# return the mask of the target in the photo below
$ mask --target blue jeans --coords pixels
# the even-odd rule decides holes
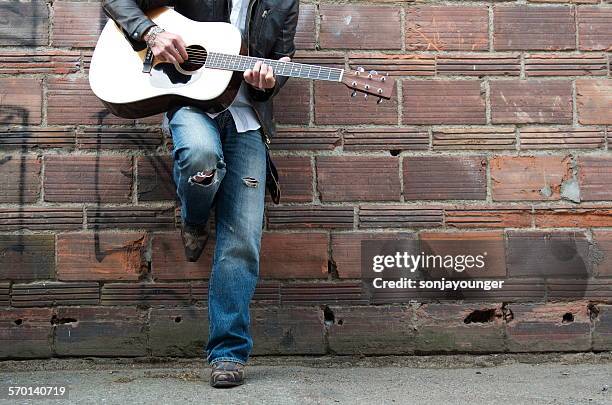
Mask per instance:
[[[207,359],[210,364],[220,361],[233,361],[243,364],[247,361],[253,345],[250,333],[250,320],[249,307],[259,274],[259,258],[263,221],[266,175],[266,150],[261,135],[261,129],[238,133],[231,115],[227,110],[213,119],[196,107],[182,107],[169,116],[168,123],[174,146],[173,153],[174,161],[173,174],[180,203],[183,223],[199,225],[207,222],[211,208],[215,208],[216,232],[216,243],[209,285],[208,303],[209,335],[206,347]]]

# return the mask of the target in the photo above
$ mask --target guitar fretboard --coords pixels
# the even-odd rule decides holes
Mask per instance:
[[[248,69],[252,69],[257,61],[261,61],[266,64],[273,67],[274,73],[278,75],[299,78],[341,82],[344,69],[326,67],[292,62],[285,62],[276,60],[252,57],[240,55],[233,55],[209,52],[207,56],[205,64],[206,68],[227,70],[240,71],[244,71]]]

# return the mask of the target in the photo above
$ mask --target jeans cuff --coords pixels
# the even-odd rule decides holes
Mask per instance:
[[[238,363],[244,366],[245,364],[246,366],[246,361],[241,360],[233,357],[219,357],[209,361],[209,363],[211,366],[218,362],[225,361],[229,361]]]

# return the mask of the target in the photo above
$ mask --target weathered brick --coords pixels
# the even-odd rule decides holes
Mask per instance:
[[[579,7],[577,15],[578,35],[579,49],[590,51],[597,50],[612,51],[612,9],[608,8],[592,6],[594,7]]]
[[[501,305],[497,304],[484,307],[453,304],[436,304],[432,303],[420,306],[416,311],[416,331],[415,342],[416,350],[422,353],[429,352],[468,352],[472,353],[483,352],[501,352],[505,351],[503,315]],[[477,317],[471,314],[478,313]]]
[[[81,77],[52,77],[47,79],[47,98],[48,102],[47,109],[47,120],[49,124],[101,125],[104,124],[130,124],[135,121],[114,116],[104,107],[102,103],[93,93],[90,88],[87,78]]]
[[[48,279],[53,277],[55,266],[55,241],[53,235],[15,234],[0,235],[0,279],[27,280]]]
[[[510,352],[561,351],[590,350],[591,346],[590,331],[590,324],[586,302],[575,302],[571,303],[547,304],[511,304],[508,308],[512,313],[512,320],[508,321],[506,328],[508,348]]]
[[[308,228],[353,228],[354,216],[354,211],[353,207],[347,206],[274,206],[266,208],[266,216],[269,229]]]
[[[474,199],[486,199],[486,159],[482,157],[452,157],[440,156],[422,157],[412,156],[403,158],[403,170],[404,198],[408,200]]]
[[[331,233],[332,260],[335,265],[335,269],[339,277],[344,279],[349,278],[357,279],[362,277],[361,262],[361,242],[375,240],[389,240],[393,241],[410,239],[416,241],[416,234],[408,232],[376,232],[374,233],[354,232],[348,233]]]
[[[569,157],[557,156],[518,157],[510,156],[497,156],[490,159],[490,166],[492,185],[492,196],[494,201],[537,200],[560,200],[562,196],[561,189],[564,183],[572,179],[572,169]]]
[[[591,207],[579,208],[570,207],[566,208],[544,208],[535,210],[535,223],[536,227],[548,228],[567,227],[583,228],[588,227],[612,227],[612,210],[608,207]]]
[[[46,358],[52,356],[53,329],[51,322],[53,313],[52,309],[48,308],[15,309],[11,308],[0,311],[0,358]]]
[[[501,80],[490,82],[491,114],[492,123],[514,123],[518,124],[527,123],[549,123],[572,124],[572,86],[569,80]]]
[[[81,229],[83,226],[83,212],[82,208],[44,208],[18,207],[16,208],[0,208],[0,226],[3,231],[30,230],[64,230]]]
[[[99,203],[106,202],[112,203],[131,202],[132,188],[132,158],[115,156],[56,156],[46,155],[45,160],[44,189],[45,201],[52,202],[95,202]]]
[[[125,307],[117,308],[93,307],[59,307],[57,311],[57,316],[55,320],[55,331],[54,346],[56,355],[65,356],[145,356],[147,340],[145,314],[138,309]]]
[[[549,232],[539,231],[509,231],[507,235],[507,268],[509,277],[567,277],[579,279],[584,279],[588,277],[590,270],[589,244],[584,233],[568,231],[553,231]]]
[[[93,149],[97,150],[104,149],[127,149],[150,150],[154,150],[162,145],[162,135],[160,129],[138,128],[114,128],[95,127],[91,128],[85,128],[77,133],[77,146],[81,149]]]
[[[296,51],[293,61],[300,63],[318,65],[326,67],[338,68],[343,69],[345,65],[345,57],[344,53],[337,51]]]
[[[141,233],[110,233],[100,232],[88,233],[78,233],[58,234],[57,239],[57,267],[58,279],[67,281],[72,280],[138,280],[147,268],[144,256],[147,242],[145,234]]]
[[[443,128],[433,129],[433,150],[486,150],[515,149],[516,139],[514,128],[508,127],[471,127],[467,128],[461,127]]]
[[[591,127],[592,128],[584,127],[577,128],[566,126],[561,127],[522,127],[519,129],[520,133],[520,145],[521,149],[536,149],[540,150],[549,149],[594,149],[603,148],[605,144],[605,137],[603,129]]]
[[[322,4],[319,8],[321,18],[320,33],[320,44],[322,48],[380,49],[401,49],[400,8],[392,7],[353,5],[340,5]]]
[[[443,217],[443,210],[437,207],[430,207],[398,205],[360,205],[359,210],[359,228],[382,228],[386,227],[395,228],[402,228],[406,227],[411,228],[432,227],[442,225]]]
[[[436,74],[436,62],[433,56],[417,54],[390,54],[354,53],[349,55],[349,68],[355,70],[359,67],[363,67],[365,71],[374,70],[380,74],[387,74],[390,76],[432,76]]]
[[[343,134],[344,142],[343,149],[347,151],[370,150],[388,150],[395,154],[405,150],[427,150],[429,147],[429,135],[427,131],[418,127],[380,127],[364,128],[360,127],[356,128],[346,129]]]
[[[187,283],[107,283],[102,287],[101,296],[101,304],[106,305],[129,306],[155,306],[160,305],[164,306],[183,305],[187,305],[192,302],[191,293],[191,286]]]
[[[63,127],[9,127],[0,130],[0,147],[8,149],[19,149],[23,151],[32,148],[74,148],[75,144],[75,134],[74,129]]]
[[[603,79],[599,80],[578,79],[576,82],[576,96],[578,115],[578,119],[581,124],[612,124],[612,80],[607,80]]]
[[[597,316],[593,323],[592,339],[593,341],[593,350],[608,351],[612,349],[612,305],[597,305],[596,308],[597,312]]]
[[[325,282],[307,282],[286,284],[280,285],[280,303],[283,305],[325,305],[329,304],[342,305],[368,305],[368,298],[364,291],[361,281],[353,282],[323,281]]]
[[[514,205],[510,206],[470,206],[457,206],[444,209],[445,225],[456,228],[514,228],[531,227],[531,208],[527,206],[518,206]]]
[[[559,6],[537,7],[522,5],[516,6],[495,6],[494,11],[494,49],[499,50],[562,50],[575,49],[575,33],[574,8]]]
[[[11,291],[11,305],[15,307],[28,307],[41,306],[64,305],[95,305],[99,304],[100,291],[98,283],[69,283],[47,282],[35,282],[37,283],[19,284],[13,284]]]
[[[496,75],[507,76],[519,76],[521,68],[520,63],[520,57],[517,55],[440,55],[436,56],[436,71],[438,75],[484,76]]]
[[[254,307],[251,311],[252,331],[254,343],[253,354],[279,355],[296,354],[322,354],[326,353],[324,337],[324,327],[322,311],[318,308],[306,307]]]
[[[407,7],[405,16],[406,26],[405,37],[406,49],[411,50],[440,51],[469,51],[488,50],[488,11],[486,6],[446,6],[425,6]]]
[[[281,198],[283,202],[312,202],[313,198],[313,177],[312,166],[310,157],[294,156],[278,156],[272,157],[279,174],[279,181],[281,185]]]
[[[314,91],[315,92],[314,103],[315,123],[324,125],[355,124],[397,124],[397,95],[394,94],[390,100],[377,104],[376,97],[371,96],[366,99],[363,94],[358,93],[354,98],[350,98],[350,92],[344,93],[345,89],[340,88],[338,83],[328,82],[315,82]]]
[[[293,124],[297,125],[308,124],[310,115],[310,85],[308,81],[304,80],[288,80],[275,99],[275,116],[278,123],[285,124]]]
[[[597,55],[587,54],[566,55],[564,54],[532,54],[525,56],[525,72],[527,77],[546,76],[605,76],[607,73],[607,61],[605,55],[601,54]]]
[[[405,80],[403,84],[403,124],[484,124],[486,121],[484,91],[481,87],[481,82],[474,80],[465,81],[433,80]]]
[[[341,137],[339,131],[333,128],[315,128],[286,127],[277,129],[276,136],[272,138],[270,147],[274,150],[333,150],[336,146],[340,145]]]
[[[587,300],[599,302],[603,302],[612,300],[612,279],[547,279],[547,301],[562,301]]]
[[[10,283],[8,282],[0,282],[0,307],[8,307],[10,302]]]
[[[171,156],[142,156],[136,158],[137,164],[137,178],[138,184],[137,189],[139,201],[174,200],[176,197],[176,187],[172,176],[173,166],[173,160]]]
[[[0,158],[0,189],[2,192],[0,195],[0,203],[17,203],[22,204],[36,202],[40,194],[40,185],[41,159],[37,157],[22,154],[18,155],[6,155]]]
[[[578,160],[578,167],[581,199],[587,201],[612,200],[612,179],[610,176],[612,173],[612,158],[607,156],[581,156]]]
[[[602,230],[593,230],[592,234],[593,236],[593,249],[598,258],[595,263],[596,275],[600,277],[612,277],[612,231]],[[612,210],[607,211],[606,219],[612,217]],[[612,226],[604,224],[603,226]]]
[[[48,35],[49,15],[46,2],[40,1],[23,2],[11,1],[11,2],[0,2],[0,15],[2,15],[2,25],[0,25],[0,45],[5,46],[44,46],[48,45]]]
[[[206,308],[190,306],[181,308],[152,308],[150,312],[149,329],[149,339],[148,344],[153,356],[194,357],[198,357],[202,355],[208,336],[208,318]]]
[[[328,272],[328,235],[322,232],[286,233],[266,232],[262,237],[260,257],[260,277],[266,279],[311,278],[327,278]]]
[[[36,125],[41,123],[42,113],[42,80],[38,78],[4,77],[0,79],[0,125],[7,125],[12,124],[24,126],[27,125]]]
[[[177,280],[200,279],[208,278],[211,270],[213,253],[215,245],[211,237],[201,257],[198,262],[188,262],[185,257],[183,245],[179,232],[154,233],[152,244],[152,259],[151,272],[155,280]]]
[[[104,229],[133,229],[156,230],[170,230],[176,228],[175,219],[175,207],[164,208],[141,206],[131,206],[129,207],[106,207],[102,208],[94,207],[86,207],[87,224],[87,228],[95,230]]]
[[[0,73],[7,74],[34,74],[38,73],[59,74],[66,74],[78,72],[80,67],[80,52],[69,50],[0,50]]]
[[[99,35],[107,20],[102,10],[101,3],[97,2],[90,3],[77,1],[57,1],[53,3],[54,17],[53,31],[51,39],[54,46],[63,47],[94,47],[97,41]]]
[[[322,201],[379,200],[399,200],[400,194],[399,161],[397,157],[386,157],[320,156],[316,158],[317,186]]]
[[[300,4],[299,9],[299,16],[294,41],[297,49],[314,49],[316,44],[315,39],[315,34],[316,30],[315,21],[316,10],[314,5],[308,4]]]
[[[373,354],[380,355],[391,354],[395,355],[402,354],[410,354],[414,352],[416,347],[416,337],[417,333],[414,328],[412,307],[399,306],[373,306],[341,307],[331,306],[327,312],[326,320],[332,322],[328,329],[328,341],[330,349],[335,353],[351,355],[362,354]]]

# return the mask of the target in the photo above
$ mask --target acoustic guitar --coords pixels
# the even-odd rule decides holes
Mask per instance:
[[[223,111],[232,103],[243,79],[242,72],[253,67],[258,60],[273,67],[275,75],[297,78],[340,82],[351,88],[353,97],[359,92],[378,97],[378,102],[391,97],[394,85],[393,80],[374,71],[365,72],[363,68],[351,70],[252,57],[245,55],[247,48],[238,29],[229,23],[217,22],[196,22],[185,17],[168,7],[161,7],[146,13],[155,23],[167,31],[181,36],[187,45],[188,59],[182,64],[157,61],[149,49],[135,51],[122,33],[121,29],[113,20],[109,20],[102,31],[92,57],[89,72],[89,82],[93,92],[113,114],[126,118],[139,118],[158,114],[178,105],[193,105],[211,113]]]

